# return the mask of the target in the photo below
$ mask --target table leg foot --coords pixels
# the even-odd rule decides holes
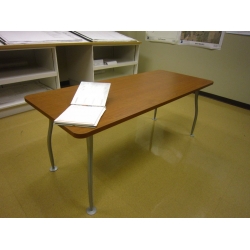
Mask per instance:
[[[52,166],[50,169],[51,172],[54,172],[58,170],[58,167],[56,166]]]
[[[94,207],[92,208],[88,207],[90,208],[87,208],[87,214],[92,215],[94,215],[97,211],[98,210]]]

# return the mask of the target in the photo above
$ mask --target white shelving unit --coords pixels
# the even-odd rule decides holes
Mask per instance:
[[[0,51],[0,118],[22,112],[32,109],[32,107],[25,102],[24,97],[29,94],[60,88],[60,84],[57,61],[56,52],[55,48],[45,48],[23,49]]]
[[[24,97],[29,94],[60,88],[59,71],[59,67],[63,80],[68,79],[71,85],[79,84],[82,81],[98,81],[121,76],[136,74],[138,70],[139,48],[140,42],[136,41],[130,42],[105,42],[73,43],[43,44],[32,44],[6,45],[0,46],[0,118],[26,111],[33,108],[25,102]],[[107,59],[116,61],[116,64],[110,65],[95,65],[94,61],[100,59]],[[58,68],[58,61],[61,63]]]

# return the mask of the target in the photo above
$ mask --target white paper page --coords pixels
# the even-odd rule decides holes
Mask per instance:
[[[105,106],[111,84],[109,83],[86,82],[81,82],[75,94],[71,103],[71,104],[78,105],[98,106]]]
[[[55,123],[59,125],[65,125],[72,126],[70,125],[77,126],[84,126],[82,127],[91,126],[96,126],[106,109],[105,107],[90,107],[86,106],[70,105],[56,120],[55,118]]]

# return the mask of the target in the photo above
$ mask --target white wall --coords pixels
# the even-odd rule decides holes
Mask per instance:
[[[162,69],[209,79],[214,80],[214,85],[211,86],[203,90],[203,91],[244,103],[250,104],[250,36],[245,36],[229,34],[225,34],[221,50],[212,50],[190,46],[171,45],[171,44],[152,42],[145,41],[145,31],[128,31],[122,33],[141,41],[138,73],[158,69]]]

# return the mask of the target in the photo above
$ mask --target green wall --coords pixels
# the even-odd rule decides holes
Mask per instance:
[[[213,80],[215,84],[203,90],[203,91],[244,103],[250,104],[250,36],[235,35],[226,33],[224,39],[221,50],[212,50],[191,46],[172,45],[170,44],[145,41],[145,31],[127,31],[121,33],[134,38],[142,42],[140,49],[139,66],[138,73],[158,69],[162,69]]]

